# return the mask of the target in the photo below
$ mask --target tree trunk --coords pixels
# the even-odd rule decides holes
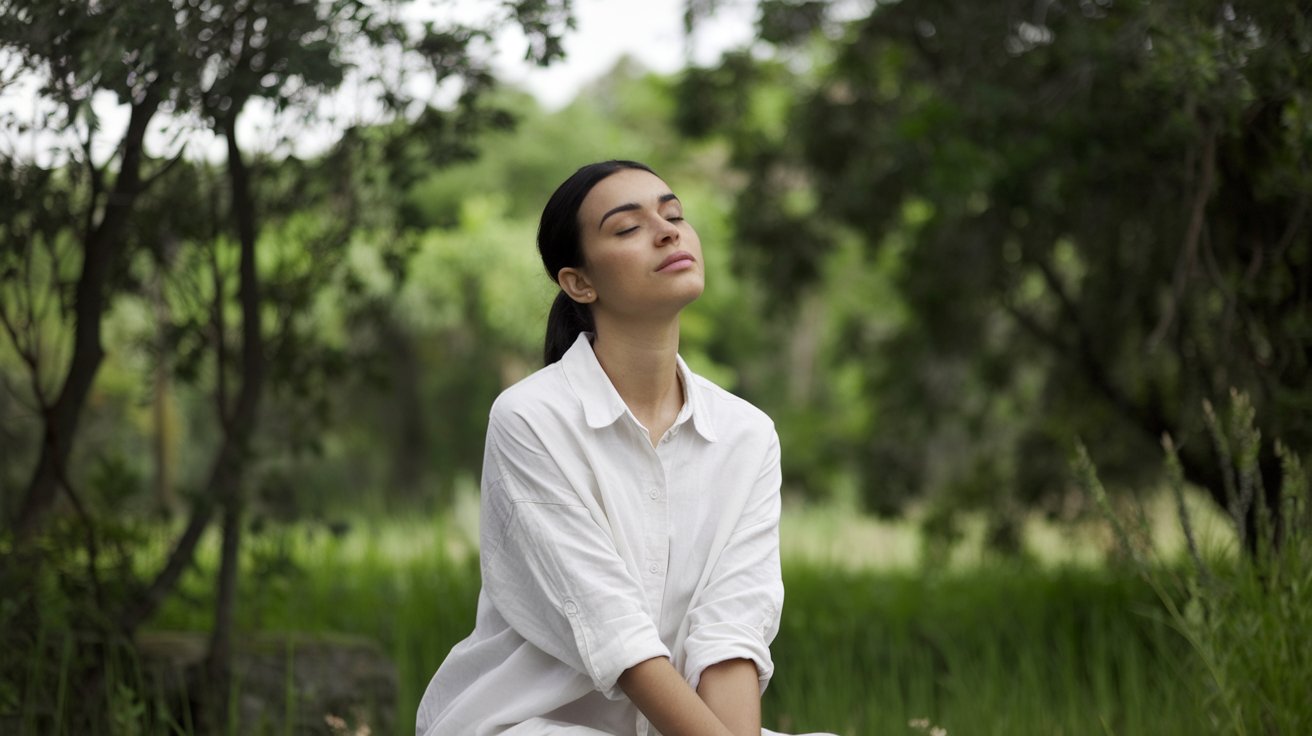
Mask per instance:
[[[259,318],[261,297],[255,263],[255,225],[254,206],[249,190],[249,174],[242,160],[234,133],[228,133],[230,178],[233,194],[233,206],[241,244],[240,275],[243,333],[242,381],[235,406],[229,415],[221,406],[223,434],[204,490],[193,504],[187,524],[162,568],[150,584],[125,611],[120,620],[121,629],[131,634],[156,611],[194,558],[195,550],[218,505],[224,503],[226,519],[228,500],[238,496],[249,454],[249,442],[255,428],[256,413],[265,378],[264,342]]]
[[[150,296],[153,303],[156,319],[156,349],[154,359],[153,399],[152,404],[154,427],[152,450],[154,462],[154,501],[156,509],[162,518],[172,519],[178,510],[178,501],[174,486],[173,469],[174,425],[173,416],[172,387],[167,334],[170,315],[167,301],[164,295],[164,267],[160,266],[150,287]]]
[[[220,567],[218,573],[214,626],[210,638],[206,666],[219,714],[227,713],[226,705],[229,679],[232,661],[232,634],[238,579],[242,508],[238,482],[224,503]]]
[[[242,471],[250,456],[250,443],[254,434],[256,412],[264,380],[265,364],[260,319],[261,302],[256,260],[256,234],[255,207],[250,189],[250,175],[244,163],[236,135],[236,111],[242,107],[234,104],[234,111],[224,123],[224,132],[227,144],[233,210],[240,243],[240,299],[242,310],[242,384],[230,427],[241,448],[241,464],[234,469],[233,479],[223,490],[220,500],[224,506],[223,542],[216,598],[215,623],[206,667],[211,676],[220,719],[225,718],[232,658],[231,642],[238,578],[243,499]]]
[[[412,338],[401,325],[388,317],[378,329],[379,338],[383,343],[391,368],[392,410],[397,430],[392,439],[391,487],[405,499],[414,499],[420,491],[426,465],[429,438],[421,392],[422,367],[418,358]]]
[[[159,100],[149,91],[144,100],[133,105],[127,129],[121,144],[122,154],[119,173],[107,198],[99,224],[87,232],[83,245],[83,263],[76,287],[74,305],[75,325],[73,351],[62,389],[54,403],[43,412],[39,455],[20,505],[11,523],[19,539],[28,539],[39,530],[44,516],[55,501],[73,445],[83,407],[104,356],[101,340],[101,321],[106,308],[108,281],[122,255],[124,230],[129,216],[142,187],[140,167],[143,155],[142,144],[146,130],[158,107]]]

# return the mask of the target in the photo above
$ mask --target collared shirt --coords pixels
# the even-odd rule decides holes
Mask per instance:
[[[655,732],[616,684],[621,672],[647,659],[667,656],[695,690],[705,667],[738,657],[755,662],[762,692],[774,671],[768,647],[778,629],[783,597],[778,551],[780,448],[772,421],[757,408],[691,372],[681,358],[676,361],[686,400],[674,423],[655,446],[608,379],[584,333],[557,363],[547,366],[503,392],[491,409],[481,486],[480,555],[482,583],[474,632],[453,648],[429,684],[416,716],[418,736],[505,734],[646,734]]]

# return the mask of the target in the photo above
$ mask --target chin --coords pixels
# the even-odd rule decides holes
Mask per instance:
[[[682,306],[686,306],[700,297],[704,291],[704,280],[699,278],[694,284],[688,284],[681,290]]]

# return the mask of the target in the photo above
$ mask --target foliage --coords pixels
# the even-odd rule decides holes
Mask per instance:
[[[223,679],[246,501],[254,493],[274,515],[294,515],[286,460],[317,449],[332,386],[367,353],[332,342],[331,320],[365,326],[378,306],[360,297],[346,245],[363,235],[393,281],[402,281],[411,241],[396,235],[388,196],[419,162],[447,163],[475,155],[469,139],[480,130],[510,125],[510,115],[482,104],[493,82],[479,46],[498,24],[519,24],[530,41],[530,57],[543,64],[562,55],[558,35],[572,24],[567,4],[531,0],[503,3],[486,28],[407,25],[394,3],[337,2],[162,3],[125,1],[97,4],[8,2],[0,6],[0,44],[13,75],[34,81],[41,129],[66,149],[36,160],[5,154],[3,186],[19,207],[4,209],[0,316],[6,335],[4,366],[27,373],[26,387],[5,377],[18,405],[26,404],[40,430],[22,455],[5,458],[7,483],[12,461],[32,468],[21,493],[5,490],[2,573],[6,580],[5,649],[24,654],[0,667],[2,689],[31,699],[39,728],[49,724],[45,681],[22,682],[22,660],[44,657],[52,645],[40,636],[64,607],[63,624],[88,642],[63,672],[83,695],[75,729],[111,716],[118,701],[97,665],[112,651],[129,645],[131,634],[171,590],[216,508],[224,509],[224,565],[220,567],[210,670]],[[237,124],[250,104],[263,104],[276,115],[313,117],[319,100],[351,77],[387,114],[375,130],[347,130],[332,153],[306,167],[277,150],[253,158]],[[188,485],[187,522],[159,570],[143,571],[124,562],[136,518],[127,505],[153,475],[159,511],[177,511],[170,401],[186,391],[209,411],[191,411],[199,440],[186,448],[200,459]],[[86,420],[102,389],[119,398],[138,388],[111,381],[143,374],[154,415],[141,432],[120,433],[135,410],[128,404]],[[127,129],[108,160],[97,153],[106,137],[91,102],[107,91],[130,109]],[[205,128],[227,144],[225,167],[185,161],[178,149],[202,137]],[[459,95],[448,112],[415,95],[408,75],[417,71],[435,82],[457,82]],[[174,128],[174,159],[157,164],[146,150],[146,131],[160,119]],[[98,383],[109,339],[130,357]],[[108,439],[87,443],[81,430],[109,414]],[[41,598],[9,591],[38,590],[45,578],[62,581]],[[16,712],[6,698],[0,717]],[[48,599],[69,595],[61,608]],[[107,332],[107,314],[120,318]],[[325,308],[329,289],[339,297]]]
[[[1307,288],[1312,256],[1306,217],[1312,196],[1307,55],[1312,29],[1306,6],[1293,1],[1242,6],[1199,0],[1182,3],[880,3],[864,17],[839,21],[837,4],[770,2],[761,25],[789,29],[711,69],[686,73],[679,117],[686,133],[720,135],[734,146],[733,163],[748,176],[736,211],[745,264],[795,315],[805,315],[807,294],[830,301],[823,267],[846,237],[855,237],[873,254],[896,251],[895,293],[906,317],[892,329],[883,329],[885,292],[866,291],[871,307],[842,317],[830,339],[866,374],[858,387],[864,420],[820,431],[841,462],[859,473],[869,507],[889,510],[926,493],[944,508],[1058,507],[1065,489],[1062,458],[1073,435],[1085,436],[1117,480],[1146,484],[1157,476],[1150,443],[1164,430],[1180,436],[1185,475],[1224,503],[1222,481],[1196,451],[1205,435],[1199,400],[1238,385],[1253,395],[1266,429],[1300,449],[1311,443]],[[752,101],[791,88],[785,136],[772,136]],[[851,405],[850,397],[817,395],[821,413]],[[1277,463],[1268,452],[1260,463],[1269,481]],[[721,106],[701,117],[708,97]]]
[[[364,633],[386,642],[402,667],[404,722],[435,664],[469,624],[477,577],[450,559],[391,561],[390,540],[439,535],[425,525],[297,546],[288,528],[343,531],[342,518],[361,511],[421,514],[449,505],[477,474],[487,407],[501,388],[535,369],[551,286],[531,246],[545,195],[580,163],[617,156],[648,161],[678,190],[704,243],[709,290],[684,313],[681,352],[695,369],[758,404],[775,419],[785,447],[785,491],[892,514],[920,503],[932,553],[962,533],[960,510],[989,511],[993,546],[1016,551],[1026,508],[1072,513],[1064,456],[1071,436],[1085,436],[1112,482],[1145,486],[1161,477],[1150,440],[1169,429],[1182,449],[1167,476],[1205,486],[1226,506],[1233,486],[1244,540],[1264,540],[1261,506],[1298,515],[1276,499],[1278,456],[1249,441],[1231,452],[1243,473],[1218,473],[1198,459],[1211,433],[1200,400],[1234,384],[1248,389],[1265,431],[1304,453],[1309,442],[1308,325],[1309,26],[1306,9],[1286,0],[1245,8],[1219,3],[875,3],[854,18],[852,3],[764,0],[753,47],[668,79],[623,62],[562,111],[545,113],[525,94],[496,88],[484,52],[498,23],[524,28],[535,61],[558,57],[570,3],[538,0],[498,3],[487,26],[406,25],[392,2],[0,2],[4,71],[36,79],[45,117],[25,123],[64,133],[49,157],[1,156],[0,276],[0,505],[10,519],[54,435],[71,443],[39,542],[0,532],[0,647],[28,654],[0,659],[0,729],[75,731],[107,723],[179,730],[131,671],[131,648],[116,626],[169,554],[155,519],[198,509],[209,497],[243,376],[242,328],[260,326],[267,374],[250,433],[232,446],[244,496],[238,629],[324,627]],[[922,719],[960,733],[986,721],[1002,732],[1195,731],[1186,658],[1154,621],[1117,617],[1144,592],[1091,573],[1035,580],[1026,569],[911,579],[797,568],[789,571],[790,607],[767,711],[780,726],[898,731]],[[1230,641],[1244,626],[1282,630],[1285,615],[1255,596],[1244,563],[1268,570],[1292,547],[1256,545],[1253,562],[1208,562],[1208,578],[1231,587],[1172,590],[1168,599]],[[1250,692],[1282,669],[1276,641],[1254,648],[1209,646],[1217,713],[1247,723]],[[182,592],[163,601],[168,625],[210,626],[218,544],[198,532],[200,570],[180,566]],[[272,110],[283,136],[259,152],[241,138],[226,166],[192,159],[200,143],[235,132],[243,105]],[[385,111],[375,125],[322,119],[314,102],[348,78]],[[127,131],[103,126],[89,100],[106,92],[130,110]],[[293,140],[322,123],[336,140],[323,154],[297,158]],[[250,320],[241,305],[243,246],[262,294]],[[459,88],[449,108],[409,97],[430,83]],[[690,24],[708,16],[719,0],[688,2]],[[146,149],[148,126],[173,136],[162,150]],[[358,564],[339,548],[364,540],[368,559]],[[249,170],[245,196],[232,187],[236,166]],[[67,394],[81,421],[51,410]]]
[[[1112,507],[1087,451],[1081,446],[1075,460],[1081,486],[1097,499],[1127,555],[1164,604],[1172,624],[1189,643],[1200,660],[1207,685],[1206,709],[1214,729],[1237,734],[1262,733],[1287,734],[1304,733],[1312,723],[1307,683],[1312,680],[1312,643],[1305,634],[1312,625],[1312,514],[1308,502],[1308,479],[1298,456],[1278,441],[1276,452],[1282,462],[1281,485],[1277,497],[1282,512],[1266,507],[1257,460],[1261,436],[1254,424],[1254,409],[1245,395],[1233,393],[1229,421],[1223,425],[1209,405],[1205,408],[1209,427],[1228,482],[1230,520],[1241,543],[1249,531],[1250,505],[1256,507],[1257,533],[1262,536],[1251,556],[1201,548],[1192,531],[1193,522],[1183,503],[1184,479],[1177,450],[1169,435],[1163,437],[1168,475],[1179,504],[1179,521],[1189,541],[1190,566],[1179,571],[1157,556],[1150,538],[1140,523],[1122,518]]]

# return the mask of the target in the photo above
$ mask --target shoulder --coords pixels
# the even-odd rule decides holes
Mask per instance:
[[[502,391],[493,403],[489,413],[489,431],[500,431],[517,435],[525,431],[536,433],[566,420],[572,409],[577,412],[577,402],[563,373],[560,363],[556,362],[540,369]]]
[[[705,411],[719,439],[732,443],[746,441],[761,441],[777,443],[777,436],[773,420],[763,411],[745,399],[725,389],[706,378],[690,371],[697,390],[698,409]]]

